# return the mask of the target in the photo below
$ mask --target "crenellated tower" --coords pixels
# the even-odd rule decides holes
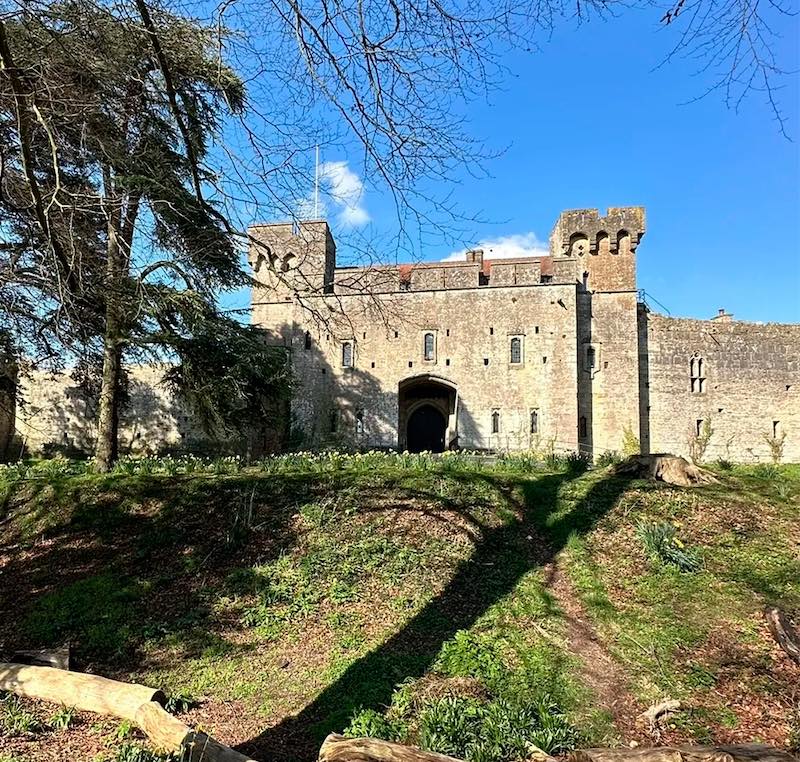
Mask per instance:
[[[262,293],[273,300],[290,301],[293,295],[332,293],[336,255],[336,246],[327,222],[323,220],[308,221],[253,225],[249,229],[249,247],[248,258],[255,278],[263,287]]]
[[[643,207],[611,207],[602,217],[597,209],[570,210],[562,212],[551,234],[550,246],[555,281],[578,283],[576,325],[577,333],[578,439],[580,449],[589,454],[610,450],[621,450],[626,433],[639,434],[639,371],[637,315],[636,267],[635,252],[645,232],[645,211]]]
[[[645,232],[645,209],[641,207],[611,207],[603,217],[597,209],[568,210],[561,213],[550,237],[550,250],[553,261],[555,280],[561,282],[573,280],[583,284],[587,290],[608,292],[631,291],[636,289],[636,275],[635,252]]]

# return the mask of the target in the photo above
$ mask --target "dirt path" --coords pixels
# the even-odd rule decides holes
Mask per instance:
[[[640,717],[646,707],[639,704],[632,694],[625,672],[610,655],[600,640],[581,603],[567,575],[560,569],[558,559],[545,567],[547,588],[562,611],[567,624],[566,639],[569,651],[580,660],[580,676],[584,684],[588,686],[596,698],[598,707],[609,712],[624,742],[634,740],[640,742],[649,741],[648,731]]]

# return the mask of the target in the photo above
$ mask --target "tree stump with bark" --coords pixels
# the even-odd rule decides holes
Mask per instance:
[[[672,485],[690,487],[719,481],[711,473],[703,469],[681,457],[666,453],[660,454],[632,455],[615,467],[614,473],[639,478],[647,478],[664,482]]]

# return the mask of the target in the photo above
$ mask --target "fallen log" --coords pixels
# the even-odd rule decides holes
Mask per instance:
[[[630,748],[626,747],[607,749],[589,749],[572,752],[569,757],[570,762],[797,762],[797,759],[787,752],[766,745],[756,744],[739,745],[663,747],[647,748]]]
[[[15,651],[11,656],[14,662],[24,664],[35,666],[47,666],[65,670],[70,670],[70,649],[68,645],[57,649],[47,649],[25,650]]]
[[[757,744],[746,745],[639,748],[587,749],[572,752],[569,756],[570,762],[797,762],[796,758],[788,753],[769,746]],[[421,750],[417,748],[371,738],[348,738],[332,733],[323,742],[319,755],[319,762],[460,762],[451,757]]]
[[[800,636],[782,611],[775,607],[767,607],[764,612],[765,617],[772,636],[781,648],[795,663],[800,664]]]
[[[157,748],[180,753],[183,762],[255,762],[248,757],[223,745],[204,733],[194,730],[166,711],[162,705],[167,698],[162,691],[141,685],[125,683],[94,675],[67,671],[50,667],[29,666],[13,663],[0,663],[0,690],[12,692],[20,696],[43,700],[86,711],[131,721],[143,730]]]
[[[693,464],[681,457],[666,453],[660,454],[642,454],[632,455],[614,468],[614,473],[620,475],[627,475],[639,478],[648,478],[679,486],[696,486],[700,484],[713,483],[718,481],[711,473]]]
[[[329,734],[320,748],[319,757],[319,762],[462,762],[455,758],[432,752],[424,751],[418,748],[372,738],[347,738],[337,734]]]

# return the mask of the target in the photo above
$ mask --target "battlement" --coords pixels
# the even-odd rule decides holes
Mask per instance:
[[[587,209],[567,210],[561,213],[550,237],[550,252],[555,257],[578,256],[585,253],[597,253],[606,238],[610,253],[618,253],[623,246],[634,252],[646,230],[644,207],[609,207],[605,216],[600,216],[599,209]]]
[[[248,229],[249,241],[248,260],[254,272],[271,290],[288,294],[293,291],[320,293],[330,292],[333,285],[336,245],[327,222],[323,220],[309,220],[311,221],[255,224]]]
[[[611,207],[602,217],[597,209],[568,210],[561,213],[551,235],[549,255],[511,258],[491,258],[481,249],[468,249],[461,261],[421,262],[410,264],[336,267],[336,244],[325,220],[253,225],[249,231],[250,241],[249,262],[265,293],[272,294],[276,301],[291,301],[293,294],[340,294],[377,293],[578,283],[590,290],[609,291],[629,291],[635,289],[635,251],[645,231],[645,211],[643,207]]]
[[[562,212],[550,236],[550,251],[554,261],[555,271],[559,280],[569,279],[581,283],[586,291],[627,291],[636,289],[635,251],[645,232],[645,211],[643,207],[610,207],[603,217],[597,209],[569,210]]]

